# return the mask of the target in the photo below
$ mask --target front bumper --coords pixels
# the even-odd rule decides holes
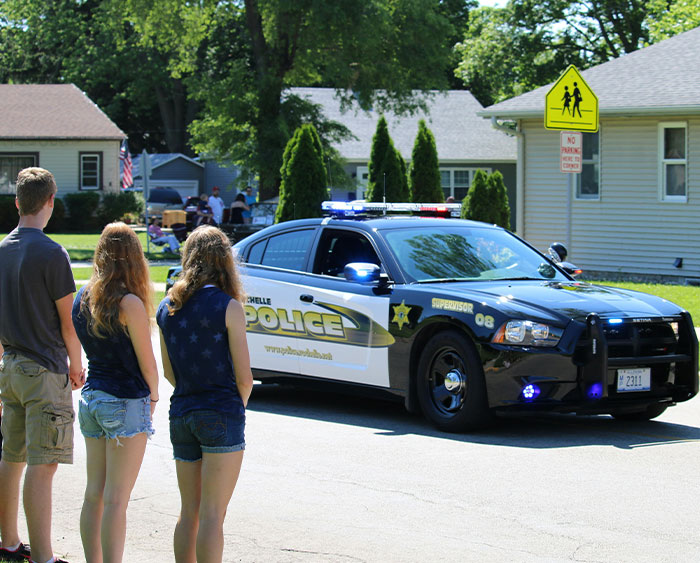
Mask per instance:
[[[689,313],[683,313],[676,318],[629,319],[613,326],[596,314],[590,314],[584,322],[572,322],[566,330],[558,347],[554,349],[520,349],[510,346],[483,346],[482,356],[490,406],[499,410],[604,413],[640,410],[649,405],[663,403],[671,404],[687,400],[698,394],[698,340]],[[649,368],[651,373],[649,391],[617,392],[617,375],[618,369]],[[541,392],[534,398],[524,396],[523,389],[529,385],[536,385]],[[671,331],[672,323],[677,323],[677,334]]]

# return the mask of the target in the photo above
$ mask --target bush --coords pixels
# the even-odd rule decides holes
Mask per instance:
[[[310,124],[305,124],[296,130],[284,151],[283,163],[280,172],[282,177],[279,202],[276,212],[275,219],[276,223],[294,219],[321,217],[321,203],[328,198],[328,193],[322,148],[316,129]]]
[[[56,197],[54,200],[54,207],[52,215],[45,230],[47,232],[55,233],[63,230],[65,226],[65,204],[61,198]]]
[[[501,173],[497,171],[488,176],[483,170],[477,170],[467,195],[463,201],[461,214],[463,218],[495,224],[507,229],[510,229],[510,211],[506,188]]]
[[[98,228],[96,214],[100,201],[100,195],[96,192],[79,192],[66,194],[63,198],[67,208],[69,219],[70,230],[75,231],[90,231]]]
[[[365,198],[369,201],[382,201],[383,193],[383,184],[384,160],[388,150],[392,142],[388,130],[388,125],[384,116],[380,116],[372,142],[369,166],[368,183],[366,189]]]
[[[122,192],[118,193],[108,193],[103,196],[102,201],[97,213],[98,225],[101,229],[107,224],[122,219],[125,215],[130,214],[140,215],[143,210],[143,197],[138,198],[136,192]]]
[[[15,205],[15,195],[0,195],[0,232],[4,233],[8,233],[16,227],[18,223],[19,217],[17,209]]]

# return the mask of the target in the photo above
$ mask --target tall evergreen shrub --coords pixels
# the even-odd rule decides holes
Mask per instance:
[[[409,181],[410,197],[412,202],[444,202],[444,193],[442,189],[435,138],[423,119],[419,121],[418,131],[413,147]]]
[[[492,217],[494,223],[506,229],[510,229],[510,209],[507,191],[502,174],[498,170],[488,176],[488,185],[489,197],[492,207]]]
[[[469,190],[462,203],[461,214],[462,218],[491,223],[491,209],[489,199],[488,176],[483,170],[479,169],[475,174]]]
[[[289,220],[322,216],[321,203],[328,198],[328,191],[326,183],[326,176],[320,139],[313,125],[306,124],[297,129],[285,148],[283,164],[280,170],[282,178],[279,203],[276,213],[275,219],[277,223]]]
[[[370,156],[369,167],[368,182],[365,195],[366,201],[382,201],[383,193],[383,185],[384,161],[388,148],[392,143],[389,133],[387,121],[384,116],[381,116],[377,124],[377,128],[373,137]]]

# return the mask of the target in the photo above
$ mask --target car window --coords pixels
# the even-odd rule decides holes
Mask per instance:
[[[248,263],[292,270],[302,270],[307,253],[312,241],[314,230],[310,229],[292,231],[273,236],[255,244],[251,249],[249,253]]]
[[[411,281],[426,282],[448,280],[511,280],[524,279],[567,280],[565,276],[558,271],[542,256],[515,237],[503,230],[492,228],[473,228],[452,226],[419,229],[399,229],[383,231],[385,238],[405,274]]]
[[[372,263],[378,265],[382,265],[369,239],[361,233],[338,229],[325,229],[320,240],[314,263],[313,272],[319,274],[328,275],[336,277],[344,277],[344,269],[346,264],[354,262]]]

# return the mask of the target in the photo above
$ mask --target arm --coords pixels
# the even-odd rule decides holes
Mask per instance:
[[[152,349],[150,323],[143,303],[140,298],[132,294],[128,294],[120,301],[120,319],[127,327],[130,339],[134,348],[141,372],[150,390],[151,398],[151,413],[152,415],[159,397],[158,392],[158,375],[156,362]]]
[[[81,346],[74,327],[71,314],[74,294],[70,293],[54,302],[56,306],[60,322],[60,331],[68,354],[69,364],[69,377],[71,381],[72,390],[76,390],[82,387],[85,381],[85,373],[82,365]]]
[[[162,362],[163,366],[164,376],[169,383],[175,388],[176,382],[175,377],[169,357],[164,337],[162,331],[159,331],[160,335],[160,345]]]
[[[236,384],[239,393],[243,401],[244,406],[247,406],[253,385],[253,379],[250,364],[250,360],[245,329],[246,325],[244,311],[242,305],[234,299],[231,299],[227,308],[225,320],[228,334],[229,349],[232,357],[235,374]]]

